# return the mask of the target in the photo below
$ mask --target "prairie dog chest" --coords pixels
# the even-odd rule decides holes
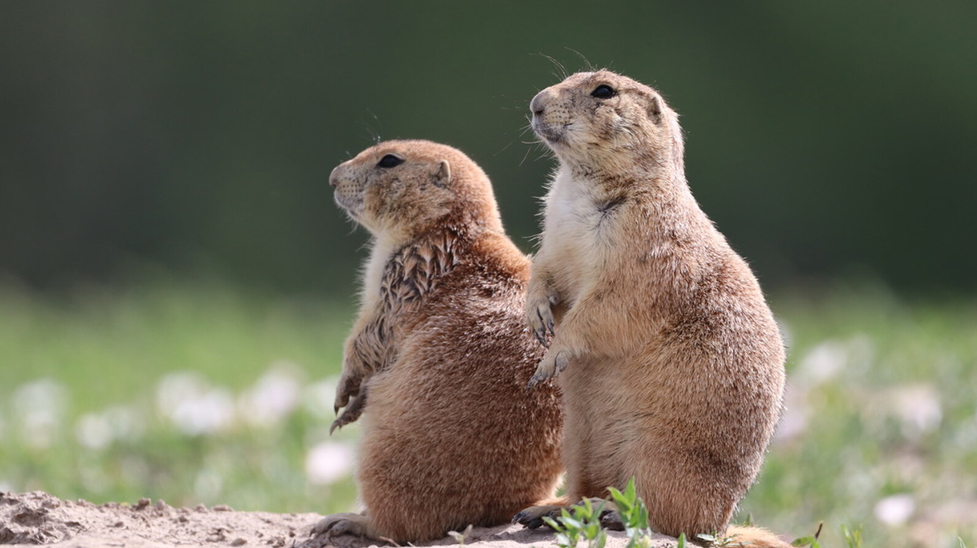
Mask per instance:
[[[611,251],[611,244],[615,221],[605,198],[599,196],[591,182],[574,180],[568,170],[560,169],[546,198],[544,228],[540,257],[547,265],[557,289],[567,297],[572,299],[598,278],[600,268],[606,267]]]
[[[363,281],[361,297],[361,310],[370,311],[374,310],[382,298],[381,291],[384,272],[387,264],[397,247],[396,243],[386,238],[378,238],[373,242],[370,257],[363,271]]]

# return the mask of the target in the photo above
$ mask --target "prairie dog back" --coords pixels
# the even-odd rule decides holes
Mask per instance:
[[[470,525],[505,524],[518,509],[551,496],[560,471],[559,445],[562,416],[557,389],[552,384],[532,394],[524,389],[542,352],[522,318],[530,262],[505,236],[489,179],[475,163],[455,148],[426,141],[389,141],[370,148],[334,169],[330,177],[337,203],[373,235],[374,243],[365,270],[360,314],[346,343],[342,376],[337,390],[336,407],[344,409],[332,427],[339,428],[361,418],[365,422],[357,478],[366,513],[330,515],[315,527],[316,534],[331,536],[347,533],[404,543],[432,540]],[[542,433],[522,427],[523,419],[545,425]]]

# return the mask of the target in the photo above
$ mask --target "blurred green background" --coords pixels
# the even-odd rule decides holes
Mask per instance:
[[[604,65],[659,88],[681,115],[687,138],[689,180],[704,208],[770,287],[839,276],[871,277],[910,291],[973,289],[977,266],[973,243],[977,196],[977,3],[833,2],[680,3],[216,2],[78,2],[4,2],[0,19],[0,269],[32,285],[59,286],[79,279],[114,280],[148,269],[209,274],[244,284],[349,294],[363,233],[354,234],[331,201],[329,169],[381,138],[425,138],[454,144],[476,159],[493,178],[509,232],[528,251],[543,182],[553,164],[524,130],[528,101],[538,90],[561,79],[549,55],[571,71]]]
[[[355,426],[330,438],[331,400],[367,234],[353,228],[333,203],[327,177],[332,167],[382,138],[426,138],[455,145],[477,160],[493,178],[506,227],[519,246],[531,252],[538,202],[553,162],[526,129],[528,100],[567,72],[607,66],[660,89],[683,118],[690,185],[705,210],[755,269],[785,330],[790,353],[787,412],[763,473],[738,514],[790,536],[810,535],[824,519],[826,540],[840,544],[840,526],[864,527],[868,547],[977,545],[977,283],[977,161],[977,2],[664,3],[586,2],[537,3],[172,1],[138,2],[80,0],[72,2],[9,1],[0,4],[0,491],[45,489],[59,496],[104,501],[162,497],[173,504],[224,503],[240,509],[334,512],[355,509]]]

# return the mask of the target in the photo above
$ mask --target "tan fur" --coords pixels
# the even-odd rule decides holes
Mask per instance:
[[[375,236],[363,284],[362,309],[347,343],[336,406],[347,408],[333,426],[342,426],[364,415],[358,479],[366,517],[346,514],[326,518],[316,530],[334,534],[347,532],[404,543],[442,538],[451,530],[505,523],[518,509],[550,496],[561,471],[559,442],[562,420],[558,390],[551,384],[536,393],[524,388],[543,352],[522,319],[530,262],[505,235],[488,178],[476,164],[455,148],[424,141],[389,141],[372,147],[334,169],[330,177],[338,204]],[[390,153],[405,161],[395,167],[379,167],[377,162]]]
[[[608,71],[576,74],[538,94],[532,101],[533,127],[561,162],[545,200],[545,219],[541,246],[535,258],[527,303],[527,319],[537,333],[556,332],[532,382],[560,374],[566,413],[564,452],[569,500],[605,496],[609,485],[622,490],[632,475],[649,509],[651,527],[657,532],[688,537],[725,530],[736,505],[756,477],[780,413],[784,383],[784,349],[777,326],[753,274],[697,205],[684,178],[682,135],[677,116],[654,89]],[[609,85],[617,94],[603,100],[590,95],[601,84]]]

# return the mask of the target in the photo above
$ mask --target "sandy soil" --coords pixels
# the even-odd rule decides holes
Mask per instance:
[[[280,548],[319,548],[330,544],[339,548],[361,548],[374,543],[347,536],[333,538],[326,544],[320,539],[310,539],[309,530],[322,516],[314,513],[296,514],[278,514],[262,512],[237,512],[226,506],[186,508],[173,508],[161,501],[141,500],[135,504],[111,503],[97,505],[84,501],[63,501],[44,492],[32,492],[22,494],[0,493],[0,545],[23,544],[51,544],[67,547],[120,547],[153,548],[184,546],[250,546]],[[474,529],[466,538],[465,545],[483,548],[555,548],[552,534],[546,530],[528,531],[519,526]],[[607,548],[623,548],[625,540],[623,533],[609,532]],[[674,539],[656,536],[653,546],[659,548],[674,546]],[[448,538],[429,544],[433,546],[457,545],[456,539]]]

